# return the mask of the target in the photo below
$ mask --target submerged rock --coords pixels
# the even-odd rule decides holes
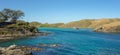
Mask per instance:
[[[54,44],[50,45],[50,47],[57,47],[61,45],[58,44]]]
[[[47,47],[57,47],[61,45],[57,44],[38,44],[38,46]]]
[[[31,47],[23,46],[19,48],[23,51],[31,51],[29,50],[36,51],[42,51],[43,49],[43,48]]]

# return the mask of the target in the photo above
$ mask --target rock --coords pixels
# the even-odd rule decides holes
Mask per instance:
[[[18,46],[14,44],[14,45],[9,46],[7,49],[7,50],[11,50],[16,48]]]
[[[93,30],[96,32],[102,31],[103,28],[101,26],[96,28]]]
[[[8,50],[3,54],[8,55],[24,55],[24,52],[20,49],[15,49],[13,50]]]
[[[5,52],[6,50],[6,48],[4,48],[0,47],[0,52],[1,54]]]
[[[38,46],[48,46],[48,44],[38,44]]]
[[[6,49],[1,47],[0,46],[0,50],[2,50],[2,51]]]
[[[25,52],[25,55],[33,55],[33,53],[31,52]]]
[[[52,45],[49,46],[51,47],[58,47],[60,45],[56,44],[52,44]]]
[[[35,47],[29,47],[24,46],[20,47],[22,49],[20,50],[27,51],[31,50],[34,51],[42,51],[44,49]]]
[[[38,44],[38,46],[47,47],[57,47],[61,45],[57,44]]]
[[[42,51],[43,49],[44,48],[33,47],[21,46],[21,47],[16,45],[12,45],[8,47],[0,47],[0,55],[33,55],[33,53],[29,51]]]
[[[24,55],[24,51],[20,50],[22,49],[17,48],[17,46],[16,45],[12,45],[8,47],[0,47],[0,55]]]
[[[0,51],[0,55],[3,53],[1,49]]]

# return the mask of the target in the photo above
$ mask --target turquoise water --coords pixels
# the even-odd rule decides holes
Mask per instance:
[[[45,49],[42,51],[33,51],[34,55],[120,55],[120,34],[116,34],[100,33],[92,32],[92,29],[81,29],[77,30],[70,28],[41,28],[38,30],[46,32],[50,32],[53,33],[46,36],[37,36],[33,38],[32,37],[28,38],[19,39],[15,40],[11,40],[3,43],[0,43],[0,46],[8,46],[12,44],[16,44],[22,46],[22,45],[29,46],[39,47]],[[38,44],[59,44],[59,46],[58,47],[38,46]]]

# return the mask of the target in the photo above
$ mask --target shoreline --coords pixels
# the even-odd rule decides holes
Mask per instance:
[[[34,54],[30,51],[32,50],[33,51],[42,51],[44,49],[40,48],[34,47],[20,46],[15,45],[11,45],[8,47],[0,47],[0,55],[17,55],[15,54],[20,55],[32,55]]]
[[[23,38],[31,36],[42,36],[47,35],[52,33],[46,32],[39,32],[37,33],[25,34],[19,34],[7,35],[3,35],[1,36],[0,34],[0,42],[9,41],[10,40]]]

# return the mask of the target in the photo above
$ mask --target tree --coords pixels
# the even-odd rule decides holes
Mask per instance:
[[[19,10],[16,10],[6,9],[7,8],[3,9],[0,13],[0,19],[4,21],[4,22],[8,21],[12,22],[16,22],[16,20],[24,16],[24,13],[23,12]]]
[[[9,17],[4,14],[1,12],[0,13],[0,18],[1,22],[2,22],[6,21]]]
[[[11,21],[14,22],[21,17],[25,15],[24,14],[22,11],[18,10],[15,11],[15,9],[12,13],[11,19],[12,17]]]

